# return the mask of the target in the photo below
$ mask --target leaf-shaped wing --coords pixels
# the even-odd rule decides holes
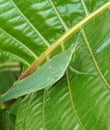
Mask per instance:
[[[22,80],[15,82],[15,86],[17,87],[11,89],[10,91],[3,95],[4,96],[0,98],[0,101],[5,101],[15,98],[17,98],[26,94],[40,90],[44,88],[52,86],[55,82],[56,82],[64,75],[65,71],[69,64],[72,57],[72,55],[75,50],[76,46],[73,47],[73,44],[69,49],[55,56],[51,59],[48,61],[37,70],[34,73],[28,77]]]

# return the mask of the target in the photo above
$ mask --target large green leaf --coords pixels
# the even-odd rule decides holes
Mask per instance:
[[[91,17],[92,21],[85,26],[76,25],[74,29],[81,26],[81,32],[80,45],[78,50],[76,54],[76,59],[71,61],[70,66],[82,73],[75,73],[71,70],[75,69],[68,69],[65,76],[51,88],[45,89],[36,93],[31,94],[24,98],[20,105],[16,122],[16,130],[53,130],[51,129],[58,130],[110,130],[110,95],[109,91],[110,87],[110,64],[109,60],[110,54],[109,55],[110,45],[110,24],[109,26],[110,18],[110,11],[107,5],[106,8],[102,13],[100,9],[98,12],[98,17],[88,14],[94,11],[95,12],[98,7],[105,4],[107,0],[100,1],[100,0],[94,1],[89,0],[85,2],[82,0],[69,0],[65,1],[57,0],[51,1],[53,0],[31,0],[20,1],[14,0],[1,0],[0,3],[0,21],[1,32],[0,43],[1,44],[0,48],[2,52],[4,49],[4,54],[8,53],[12,56],[16,58],[21,62],[29,66],[33,61],[35,59],[48,47],[66,31],[67,31],[81,20],[84,18],[86,19],[80,23],[84,23],[84,22]],[[74,38],[69,39],[68,44],[72,44]],[[70,30],[67,34],[71,32]],[[110,5],[110,2],[107,3]]]

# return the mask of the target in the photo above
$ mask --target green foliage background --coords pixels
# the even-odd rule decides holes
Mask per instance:
[[[23,98],[18,98],[16,102],[9,109],[4,110],[1,102],[1,114],[0,120],[1,124],[1,129],[6,130],[47,130],[110,130],[110,71],[110,64],[109,60],[110,54],[110,10],[108,7],[110,6],[110,2],[106,0],[91,0],[86,1],[82,0],[67,0],[63,1],[59,0],[14,0],[0,0],[0,51],[1,57],[5,56],[6,60],[11,61],[17,61],[23,64],[24,69],[23,71],[30,67],[33,62],[46,50],[51,47],[54,42],[61,37],[82,20],[87,18],[91,13],[95,12],[98,8],[107,4],[109,5],[103,12],[96,17],[94,17],[74,35],[68,40],[64,43],[65,49],[78,40],[79,44],[79,45],[75,53],[75,58],[73,57],[69,66],[64,75],[60,80],[55,83],[50,87],[50,86],[37,92],[29,94]],[[12,72],[6,74],[0,71],[0,76],[6,75],[5,80],[9,74],[9,78],[8,78],[11,85],[5,85],[10,86],[3,91],[4,82],[8,82],[7,80],[3,81],[4,80],[0,81],[0,89],[1,93],[7,90],[12,84],[16,80],[13,76]],[[55,52],[49,55],[50,57],[61,52],[60,46]],[[7,117],[5,113],[11,113]],[[17,72],[17,77],[19,77],[19,72]],[[80,33],[80,38],[78,39],[77,38]],[[36,85],[41,83],[37,82]],[[2,66],[0,69],[3,70]],[[6,125],[2,125],[3,123]]]

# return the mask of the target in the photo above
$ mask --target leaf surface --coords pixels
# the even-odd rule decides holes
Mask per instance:
[[[32,94],[26,96],[20,104],[16,121],[16,130],[82,130],[110,130],[110,84],[110,64],[109,60],[110,54],[109,52],[110,48],[110,24],[109,26],[110,18],[110,10],[107,6],[107,8],[97,16],[93,16],[91,21],[85,26],[81,26],[81,31],[80,44],[77,51],[75,60],[74,62],[73,58],[70,64],[73,69],[66,70],[66,75],[60,80],[50,88],[47,88]],[[96,12],[99,7],[109,2],[106,0],[101,1],[99,0],[95,1],[87,0],[89,1],[79,0],[71,0],[65,1],[57,0],[51,1],[53,0],[44,1],[46,0],[35,0],[31,1],[27,0],[23,1],[11,0],[1,0],[0,3],[2,11],[1,20],[0,22],[4,23],[4,25],[0,24],[2,34],[5,39],[1,39],[1,51],[5,50],[4,51],[5,55],[6,53],[19,58],[17,59],[28,66],[48,47],[59,38],[73,26],[78,23],[80,20],[88,18],[93,11]],[[19,46],[23,49],[18,49],[21,54],[13,51],[11,46],[8,52],[5,46],[9,46],[9,44],[3,44],[8,42],[9,43],[14,44],[15,48]],[[73,43],[74,36],[68,40],[65,45],[66,47]],[[14,19],[10,18],[8,14],[13,14],[15,11],[15,19]],[[8,36],[2,31],[4,31],[11,35],[11,37]],[[12,20],[8,28],[8,21]],[[18,16],[20,20],[15,20]],[[14,35],[14,39],[10,38]],[[9,41],[5,41],[8,37]],[[9,10],[14,8],[14,11]],[[71,70],[78,70],[76,72]],[[7,6],[8,3],[11,6]]]
[[[77,74],[69,70],[64,78],[62,79],[51,88],[46,89],[43,91],[31,95],[26,97],[22,102],[19,108],[18,115],[16,123],[16,130],[29,129],[39,129],[37,130],[43,129],[52,130],[50,129],[61,130],[61,129],[66,130],[109,130],[110,126],[109,114],[110,112],[109,105],[110,95],[109,91],[110,87],[109,86],[110,78],[109,74],[110,68],[109,57],[109,53],[110,45],[109,47],[110,29],[109,23],[110,19],[110,11],[108,10],[96,18],[95,18],[84,27],[81,32],[82,34],[80,39],[80,43],[81,43],[77,52],[75,61],[71,61],[71,66],[80,72],[83,72],[83,74]],[[21,119],[21,115],[25,116]],[[25,110],[23,109],[28,106]],[[39,125],[36,125],[36,121],[37,123]]]

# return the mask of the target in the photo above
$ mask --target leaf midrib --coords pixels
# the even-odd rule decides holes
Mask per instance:
[[[105,4],[97,10],[84,19],[73,27],[61,37],[54,43],[43,53],[41,54],[37,60],[33,62],[33,63],[24,73],[21,77],[21,78],[26,76],[24,75],[28,75],[27,76],[34,72],[44,61],[46,58],[47,57],[56,49],[61,45],[63,44],[72,36],[78,31],[91,20],[93,19],[106,10],[110,6],[110,2],[108,2]]]
[[[70,97],[72,98],[71,93],[71,87],[69,87],[70,91]],[[75,106],[74,109],[74,110],[76,113],[77,115],[77,112],[75,108]],[[44,102],[45,102],[45,96],[44,98]],[[71,98],[72,102],[73,102],[73,98],[72,100]],[[74,105],[73,103],[73,107]],[[84,129],[86,129],[85,127]],[[69,82],[70,84],[70,81]],[[44,89],[44,91],[45,91],[45,90]],[[44,95],[45,95],[45,94],[44,93]],[[44,104],[45,103],[43,103],[43,104]],[[44,107],[45,109],[45,106]],[[78,118],[79,118],[79,117],[78,116]]]

